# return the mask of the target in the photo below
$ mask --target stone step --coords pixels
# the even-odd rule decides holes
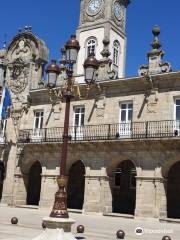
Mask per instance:
[[[19,208],[32,209],[39,209],[39,206],[33,205],[17,205],[14,207]]]

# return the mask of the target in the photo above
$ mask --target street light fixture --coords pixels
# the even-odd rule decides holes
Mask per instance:
[[[78,53],[80,49],[80,47],[79,43],[76,39],[76,36],[74,35],[72,35],[70,40],[68,41],[67,42],[65,46],[66,54],[66,61],[71,64],[72,62],[72,64],[76,62],[77,60]]]
[[[94,84],[95,82],[96,72],[99,67],[99,64],[96,58],[95,57],[94,53],[92,53],[92,55],[91,53],[87,59],[86,59],[84,63],[85,77],[85,82],[89,85]]]
[[[67,162],[67,158],[68,142],[70,138],[68,134],[69,126],[70,104],[71,99],[74,97],[74,92],[73,65],[76,63],[79,50],[80,50],[79,42],[76,40],[76,36],[72,35],[70,40],[66,42],[65,48],[66,52],[65,53],[66,59],[63,59],[63,63],[65,64],[66,68],[67,77],[65,89],[63,91],[61,98],[65,99],[65,112],[64,127],[63,138],[61,158],[60,165],[60,174],[57,180],[58,185],[59,189],[55,195],[55,200],[53,208],[50,217],[55,218],[69,218],[67,208],[67,195],[66,191],[67,183],[66,168]],[[85,73],[85,80],[88,85],[92,85],[95,81],[95,73],[99,66],[98,62],[94,55],[90,55],[85,61],[84,65]],[[50,95],[52,95],[53,88],[57,87],[56,86],[57,78],[61,70],[54,60],[46,69],[48,81],[47,86],[49,90]]]
[[[52,88],[56,86],[57,78],[60,72],[60,69],[58,65],[57,64],[56,60],[52,60],[51,63],[52,64],[49,64],[46,70],[48,81],[47,87],[48,86],[50,88]]]

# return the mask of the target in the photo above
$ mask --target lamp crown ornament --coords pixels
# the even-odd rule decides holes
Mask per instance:
[[[51,62],[48,66],[46,70],[46,72],[55,72],[59,73],[59,66],[57,65],[57,61],[53,59],[52,61],[51,59]]]
[[[78,40],[76,39],[76,35],[71,35],[71,39],[67,41],[66,45],[65,46],[66,51],[68,48],[77,48],[79,51],[80,47]]]

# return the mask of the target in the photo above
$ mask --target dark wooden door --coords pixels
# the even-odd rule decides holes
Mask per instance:
[[[30,205],[39,205],[40,196],[41,188],[41,175],[42,171],[41,164],[39,162],[35,162],[32,166],[29,173],[28,191],[27,192],[27,204]]]
[[[131,161],[127,160],[118,165],[117,170],[118,168],[118,178],[114,180],[113,195],[112,205],[113,207],[113,212],[117,213],[128,214],[134,214],[135,209],[136,195],[136,181],[135,179],[136,173],[134,164]]]
[[[81,209],[83,208],[84,198],[85,177],[85,169],[84,164],[80,161],[79,161],[72,165],[72,166],[69,172],[69,177],[68,182],[67,193],[68,197],[67,200],[67,204],[68,208],[77,209]]]
[[[0,201],[2,197],[3,185],[5,171],[4,163],[1,161],[0,162]]]
[[[168,217],[171,218],[175,218],[180,219],[180,161],[173,166],[172,167],[169,172],[168,176],[167,193],[167,209]]]

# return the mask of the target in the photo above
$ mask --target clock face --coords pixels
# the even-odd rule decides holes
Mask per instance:
[[[90,15],[96,15],[101,9],[103,2],[103,0],[91,0],[88,5],[87,9],[87,13]]]
[[[117,1],[115,1],[114,4],[114,13],[115,17],[119,20],[121,20],[121,6],[119,2]]]

